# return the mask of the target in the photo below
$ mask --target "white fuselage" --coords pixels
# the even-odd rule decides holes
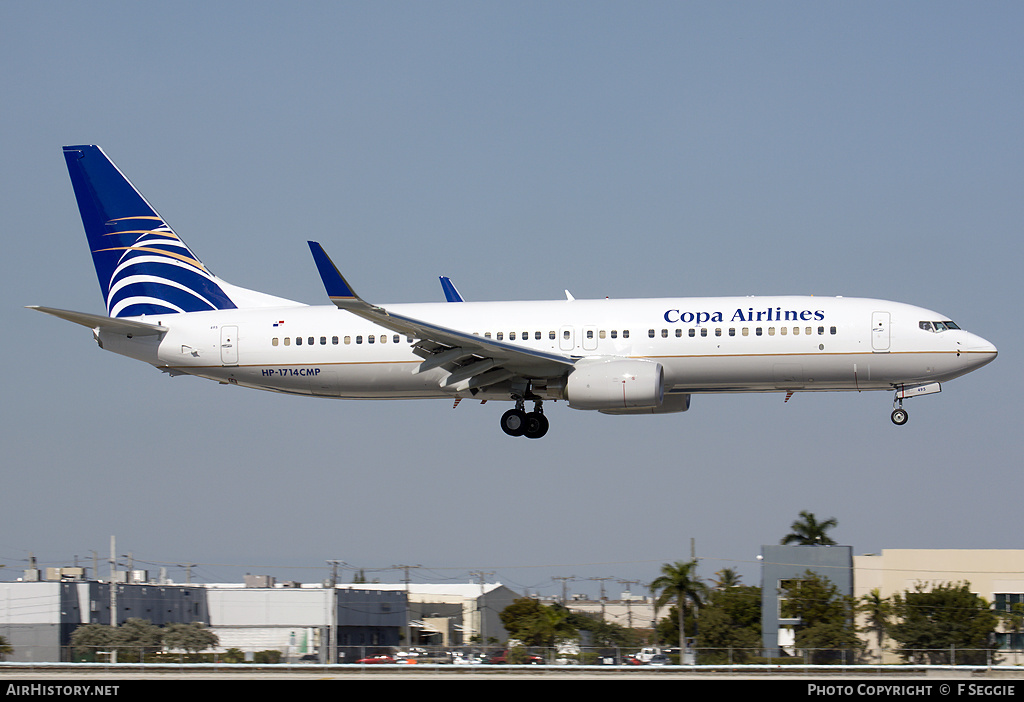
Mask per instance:
[[[948,320],[943,315],[912,305],[872,299],[781,296],[755,297],[433,303],[386,305],[389,311],[526,348],[586,359],[646,359],[662,363],[666,393],[877,390],[950,380],[994,360],[997,349],[983,338],[959,329],[927,330],[921,323]],[[456,397],[461,393],[444,383],[450,372],[439,367],[418,373],[424,357],[413,353],[413,340],[332,306],[293,306],[170,314],[135,319],[169,328],[165,335],[134,338],[100,332],[103,348],[142,360],[173,373],[184,373],[243,386],[281,392],[355,399],[398,399]],[[479,398],[509,399],[507,388],[497,384],[474,394]],[[560,391],[555,386],[539,393],[546,399],[557,399]]]

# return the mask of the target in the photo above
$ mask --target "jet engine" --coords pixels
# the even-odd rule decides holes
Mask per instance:
[[[653,361],[630,359],[618,359],[578,365],[569,375],[565,386],[564,395],[571,408],[585,410],[628,410],[636,408],[659,408],[664,400],[664,372],[661,364]]]

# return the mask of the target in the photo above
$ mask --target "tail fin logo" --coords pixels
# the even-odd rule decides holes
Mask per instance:
[[[165,222],[158,217],[145,215],[140,217],[123,217],[105,223],[110,230],[106,235],[109,246],[93,250],[94,257],[105,254],[117,256],[107,285],[106,300],[108,315],[112,317],[133,316],[148,314],[235,308],[214,277]],[[150,228],[138,229],[140,223],[149,224]]]
[[[124,317],[235,308],[235,304],[225,292],[221,284],[98,147],[94,146],[65,147],[65,155],[109,317]]]

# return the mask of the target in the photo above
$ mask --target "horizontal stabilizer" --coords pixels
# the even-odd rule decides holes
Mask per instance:
[[[46,307],[38,306],[30,306],[26,308],[38,311],[93,329],[134,336],[163,335],[168,331],[168,327],[123,319]]]

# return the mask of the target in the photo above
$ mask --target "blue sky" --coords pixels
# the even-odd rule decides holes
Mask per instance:
[[[559,594],[559,577],[577,576],[571,591],[598,593],[597,576],[650,583],[662,563],[690,557],[692,539],[705,577],[726,566],[756,583],[759,545],[777,543],[801,509],[840,521],[834,537],[861,553],[890,548],[1019,548],[1021,478],[1021,231],[1024,220],[1024,8],[1018,3],[605,2],[173,3],[100,2],[0,3],[0,127],[5,147],[0,176],[7,253],[0,261],[7,343],[0,348],[4,490],[0,491],[0,577],[14,578],[32,554],[45,566],[106,557],[110,534],[143,565],[209,581],[238,580],[246,571],[316,582],[333,558],[394,581],[393,565],[418,565],[416,581],[463,581],[475,570],[523,591]],[[466,297],[476,300],[617,297],[795,293],[879,297],[936,309],[999,346],[997,362],[908,405],[909,425],[891,426],[889,393],[728,396],[698,396],[684,415],[615,418],[550,406],[552,430],[543,441],[509,440],[496,426],[502,405],[432,402],[346,403],[278,396],[161,374],[148,366],[99,351],[86,330],[22,309],[31,303],[101,313],[102,305],[60,147],[76,143],[99,143],[212,270],[232,283],[309,303],[327,302],[304,241],[319,239],[363,297],[382,303],[443,300],[436,276],[449,274]]]

